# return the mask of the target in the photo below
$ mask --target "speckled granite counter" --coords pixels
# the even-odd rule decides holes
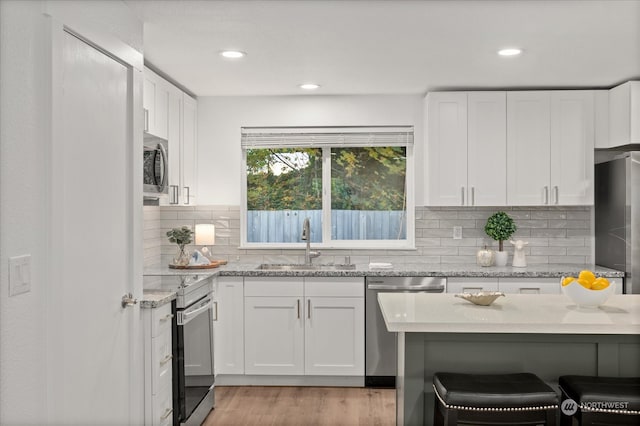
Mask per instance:
[[[215,274],[222,276],[317,276],[333,277],[368,276],[427,276],[450,277],[488,277],[539,278],[557,278],[571,275],[576,277],[581,270],[586,269],[592,270],[596,275],[611,278],[624,278],[624,272],[593,265],[556,264],[532,265],[525,268],[503,267],[482,267],[470,264],[394,264],[392,269],[370,269],[368,264],[357,264],[354,270],[321,271],[311,270],[284,271],[264,270],[259,270],[257,264],[231,264],[215,269]]]
[[[171,302],[172,300],[176,299],[176,291],[144,290],[143,291],[143,297],[140,303],[140,307],[149,309],[156,308],[164,305]]]

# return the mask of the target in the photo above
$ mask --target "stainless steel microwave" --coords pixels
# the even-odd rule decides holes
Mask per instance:
[[[143,191],[145,196],[157,196],[168,193],[168,141],[148,134],[144,134],[143,175]]]

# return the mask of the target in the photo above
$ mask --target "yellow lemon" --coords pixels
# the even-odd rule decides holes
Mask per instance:
[[[562,281],[562,286],[566,286],[570,284],[571,282],[575,281],[575,278],[570,276],[569,277],[565,277]]]
[[[601,278],[598,278],[592,283],[591,288],[593,290],[601,290],[606,288],[610,285],[609,281],[605,278],[603,277],[599,277]]]
[[[579,274],[578,278],[583,280],[591,284],[596,278],[592,271],[586,270],[582,270]]]
[[[578,278],[577,281],[577,282],[585,288],[587,289],[591,289],[592,283],[582,278]]]

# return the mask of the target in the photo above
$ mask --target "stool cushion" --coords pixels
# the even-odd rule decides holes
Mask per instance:
[[[435,374],[433,381],[434,387],[439,396],[447,405],[469,407],[494,408],[508,408],[527,407],[550,406],[558,404],[558,396],[554,390],[534,374],[528,373],[504,374],[466,374],[441,372]]]
[[[607,406],[612,409],[623,409],[629,411],[640,411],[640,377],[627,378],[567,375],[559,377],[559,384],[562,390],[566,393],[568,397],[576,401],[579,405],[587,403],[623,403],[626,407],[618,407],[613,405]]]

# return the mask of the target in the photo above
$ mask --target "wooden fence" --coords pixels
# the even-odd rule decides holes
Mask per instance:
[[[322,241],[322,210],[255,211],[247,211],[247,242],[265,242],[275,243],[300,242],[304,219],[309,217],[311,228],[311,242],[318,243]],[[406,213],[402,211],[368,211],[346,210],[332,210],[332,240],[391,240],[406,239]]]

